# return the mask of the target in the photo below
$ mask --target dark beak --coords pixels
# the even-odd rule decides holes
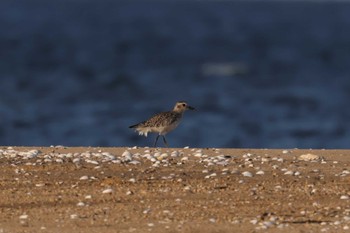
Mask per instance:
[[[196,110],[194,107],[190,106],[188,106],[188,109],[191,110]]]

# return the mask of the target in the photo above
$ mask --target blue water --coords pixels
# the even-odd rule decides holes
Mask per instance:
[[[213,147],[303,148],[349,148],[350,130],[349,118],[350,114],[350,4],[345,2],[259,1],[246,2],[206,1],[111,1],[73,0],[52,1],[40,0],[5,0],[0,2],[0,78],[0,145],[134,146],[152,145],[155,136],[146,138],[137,135],[127,127],[146,119],[154,113],[171,109],[177,100],[187,100],[198,112],[186,112],[182,123],[177,130],[166,136],[170,146]]]

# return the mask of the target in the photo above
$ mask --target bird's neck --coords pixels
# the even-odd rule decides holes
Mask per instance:
[[[173,109],[173,113],[174,112],[178,114],[182,114],[181,115],[185,112],[183,110]]]

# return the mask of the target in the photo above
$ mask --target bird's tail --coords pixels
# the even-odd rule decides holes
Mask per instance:
[[[133,125],[128,127],[131,128],[136,129],[134,130],[140,134],[138,135],[143,135],[147,137],[148,133],[151,131],[150,128],[146,127],[143,127],[141,123],[137,124]]]
[[[140,125],[138,124],[133,125],[129,126],[129,128],[136,128]]]

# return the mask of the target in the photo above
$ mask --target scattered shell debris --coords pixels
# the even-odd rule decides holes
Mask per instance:
[[[108,194],[113,193],[113,189],[109,188],[102,191],[103,194]]]
[[[252,205],[252,200],[262,200],[270,197],[263,194],[265,178],[273,176],[278,178],[270,193],[281,193],[285,194],[286,205],[290,205],[294,197],[287,193],[289,187],[277,181],[278,179],[290,182],[293,187],[302,189],[303,193],[313,197],[325,191],[320,186],[316,187],[312,184],[325,179],[324,166],[335,168],[331,179],[343,179],[346,183],[350,175],[350,170],[346,168],[341,169],[342,160],[336,161],[326,160],[320,155],[309,153],[298,155],[296,151],[290,150],[279,150],[277,154],[269,155],[267,151],[237,154],[229,154],[222,150],[214,148],[200,149],[187,147],[175,149],[165,148],[147,148],[131,147],[118,154],[109,152],[102,149],[86,151],[79,153],[64,153],[63,147],[53,146],[51,152],[44,152],[37,150],[18,151],[11,147],[0,149],[0,159],[11,159],[12,172],[16,177],[13,182],[29,178],[32,174],[28,168],[32,166],[41,165],[50,166],[71,163],[74,169],[79,171],[79,175],[74,178],[74,183],[70,185],[74,190],[80,185],[90,185],[96,182],[102,182],[96,192],[89,191],[79,196],[73,204],[78,211],[74,210],[65,216],[67,218],[80,220],[85,218],[81,211],[94,207],[92,203],[100,197],[104,202],[113,199],[117,203],[131,200],[148,191],[137,189],[138,184],[148,182],[152,185],[154,180],[161,180],[162,184],[158,187],[157,192],[164,193],[178,192],[179,196],[174,198],[172,203],[177,206],[182,206],[188,196],[197,193],[206,193],[225,192],[229,190],[233,192],[246,192],[248,197],[254,198],[244,202],[238,199],[229,204],[225,203],[225,199],[219,199],[223,206]],[[334,221],[318,223],[326,228],[339,225],[339,229],[349,229],[350,221],[350,211],[348,207],[341,206],[337,209],[327,209],[324,203],[313,200],[313,214],[318,215],[336,212],[339,216]],[[259,216],[250,216],[248,221],[257,230],[273,228],[286,228],[294,222],[272,213]],[[115,180],[110,183],[108,179],[114,179],[113,174],[108,174],[104,168],[111,166],[122,166],[127,169],[117,175],[123,181],[119,181],[122,185],[115,185]],[[336,189],[328,191],[330,196],[334,195],[338,202],[348,206],[350,198],[350,192],[336,193]],[[52,183],[40,178],[29,185],[36,191],[51,188]],[[139,202],[145,207],[139,212],[149,216],[159,214],[153,206],[148,207],[143,200]],[[295,220],[297,223],[310,220],[302,218],[310,215],[310,210],[306,209],[297,213],[301,220]],[[206,220],[212,225],[220,223],[222,219],[214,216],[206,216]],[[165,223],[177,215],[169,210],[162,210],[162,214],[170,218],[164,220]],[[203,180],[205,185],[199,187],[189,178],[191,175]],[[28,224],[29,218],[27,214],[23,214],[18,217],[23,225]],[[172,190],[167,187],[168,183],[181,184],[181,188]],[[164,223],[158,221],[146,223],[148,227],[155,227]],[[89,168],[95,172],[93,176],[84,170],[79,170],[81,167]],[[298,180],[311,177],[308,183],[299,184]],[[186,171],[185,166],[194,167],[193,174]],[[259,185],[244,189],[259,179]],[[165,172],[160,175],[154,174],[157,169]],[[240,223],[242,219],[232,219],[232,223]],[[276,204],[272,203],[271,208],[279,209]],[[142,174],[147,174],[146,178],[139,175],[142,168]],[[229,179],[237,184],[236,186],[229,183]],[[60,185],[67,181],[60,181],[55,184]],[[29,212],[31,222],[34,215]],[[338,214],[344,209],[344,215]],[[50,171],[45,171],[45,174],[50,175]],[[123,189],[123,185],[127,185],[127,189]],[[26,165],[18,168],[19,164]],[[206,207],[199,205],[200,209]],[[62,149],[58,153],[56,149]],[[208,183],[212,185],[204,186]]]
[[[318,161],[322,159],[322,157],[321,156],[309,153],[307,154],[303,154],[298,157],[299,160],[308,161]]]
[[[126,149],[121,155],[114,154],[100,150],[97,152],[87,151],[80,153],[61,153],[57,152],[43,153],[39,150],[17,151],[10,147],[9,148],[0,150],[0,158],[14,158],[18,160],[18,162],[25,160],[27,165],[38,165],[54,163],[67,163],[71,162],[75,164],[88,164],[97,165],[96,169],[100,168],[101,165],[105,163],[114,164],[124,164],[137,166],[138,165],[150,162],[153,167],[171,166],[175,160],[177,165],[185,164],[190,161],[197,161],[206,167],[217,166],[221,166],[225,167],[236,162],[236,160],[241,160],[240,157],[243,158],[243,164],[237,165],[252,168],[257,167],[257,164],[270,164],[274,169],[278,169],[278,164],[271,164],[274,161],[281,163],[283,163],[285,159],[280,157],[271,157],[266,154],[259,155],[251,153],[246,153],[242,155],[229,155],[221,153],[220,149],[212,149],[216,155],[209,156],[204,149],[191,149],[187,146],[182,149],[162,151],[159,149],[152,150],[146,147],[143,153],[138,152],[134,153],[133,151],[141,148],[133,147]],[[310,154],[303,154],[298,157],[298,160],[307,161],[319,161],[324,160],[320,155]],[[293,153],[289,150],[283,150],[282,153],[288,155]],[[79,180],[88,180],[90,177],[82,176]],[[254,174],[263,175],[264,171],[258,171]],[[55,148],[62,148],[60,147],[52,147]],[[34,158],[36,161],[32,161]]]
[[[23,220],[27,220],[28,219],[28,215],[26,214],[24,214],[18,217],[20,218],[18,219]]]
[[[246,171],[242,173],[243,176],[248,177],[253,177],[253,174],[251,172],[247,171]]]

